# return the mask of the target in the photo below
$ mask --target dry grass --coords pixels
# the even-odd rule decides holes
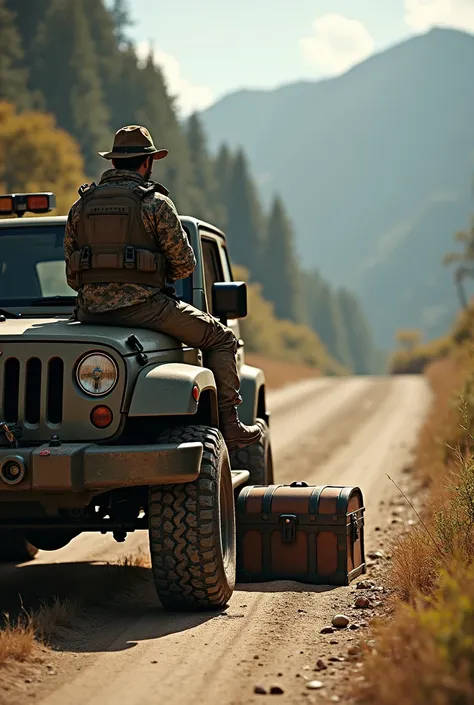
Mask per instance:
[[[5,617],[5,623],[2,629],[0,629],[0,668],[10,661],[18,661],[22,662],[28,659],[34,651],[36,644],[36,634],[32,619],[28,616],[13,623],[7,615]]]
[[[41,641],[46,643],[56,635],[60,629],[72,627],[73,621],[80,609],[80,603],[76,601],[54,597],[50,604],[43,603],[38,610],[35,611],[32,617],[33,626],[38,637]]]
[[[358,695],[358,701],[373,705],[448,705],[472,705],[474,692],[474,571],[472,567],[452,568],[451,575],[444,571],[440,578],[440,586],[433,599],[421,601],[415,607],[401,606],[395,618],[379,632],[375,649],[368,655],[365,670],[366,680],[362,682]]]
[[[433,407],[420,436],[416,460],[416,467],[425,485],[430,487],[430,504],[425,509],[423,519],[425,526],[420,526],[398,542],[394,549],[390,581],[398,599],[395,616],[376,636],[376,649],[368,656],[357,699],[368,705],[413,705],[466,705],[474,703],[474,474],[473,438],[470,431],[474,415],[473,393],[474,365],[465,352],[434,364],[426,371],[435,395]]]
[[[137,576],[129,570],[134,568],[149,569],[151,565],[149,553],[139,550],[138,552],[121,557],[116,562],[108,564],[110,570],[99,585],[94,585],[92,590],[83,592],[78,600],[55,597],[49,603],[43,602],[39,608],[30,613],[24,609],[14,620],[8,615],[4,615],[0,629],[0,668],[20,662],[28,661],[37,656],[40,649],[47,647],[53,639],[59,635],[62,629],[73,628],[74,620],[85,606],[91,602],[98,603],[109,595],[111,589],[116,593],[127,589]]]
[[[435,548],[425,530],[417,527],[407,536],[398,541],[395,545],[392,554],[392,567],[389,578],[389,584],[396,591],[397,597],[406,602],[413,602],[420,595],[430,595],[437,585],[440,567],[444,561]]]
[[[146,552],[140,549],[135,553],[126,555],[122,557],[115,563],[109,564],[114,567],[129,569],[127,568],[138,568],[151,569],[151,560],[149,552]]]
[[[24,662],[34,656],[39,648],[48,644],[49,640],[56,636],[61,628],[72,626],[72,622],[78,611],[79,603],[65,599],[63,601],[55,596],[50,604],[42,603],[40,608],[32,613],[23,611],[13,620],[8,614],[3,616],[3,624],[0,630],[0,667],[13,662]]]

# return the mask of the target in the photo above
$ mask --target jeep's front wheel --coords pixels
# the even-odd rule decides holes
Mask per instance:
[[[13,530],[0,530],[0,563],[22,563],[32,560],[38,552],[38,548],[31,544],[21,532]]]
[[[159,598],[165,608],[175,610],[218,609],[226,605],[234,590],[236,553],[235,512],[231,473],[227,447],[218,429],[204,426],[188,426],[169,430],[160,434],[157,443],[201,442],[204,448],[199,477],[192,483],[157,486],[151,488],[148,506],[150,546],[154,579]]]

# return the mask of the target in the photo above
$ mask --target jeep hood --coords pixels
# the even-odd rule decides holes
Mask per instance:
[[[176,339],[170,336],[140,328],[127,328],[107,326],[97,326],[68,321],[63,318],[25,318],[19,319],[7,319],[0,323],[0,348],[3,342],[20,342],[37,344],[41,342],[54,343],[82,342],[93,345],[103,345],[112,347],[123,355],[136,354],[126,343],[131,334],[135,335],[143,347],[145,352],[149,352],[173,349],[183,346]]]

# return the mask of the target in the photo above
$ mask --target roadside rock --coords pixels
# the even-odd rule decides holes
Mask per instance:
[[[364,609],[369,608],[371,607],[371,603],[369,599],[369,598],[360,596],[356,599],[355,603],[355,607],[358,609]]]
[[[320,632],[322,634],[329,634],[334,633],[335,629],[331,626],[326,626],[322,628]]]
[[[317,680],[313,680],[306,683],[306,687],[311,690],[313,690],[320,689],[324,687],[324,685],[321,681]]]
[[[356,646],[352,646],[348,648],[348,655],[351,656],[355,656],[359,655],[361,651],[360,647]]]
[[[284,693],[284,689],[280,686],[278,685],[274,685],[270,687],[270,691],[269,691],[271,695],[280,695]]]
[[[314,670],[319,670],[317,671],[326,670],[328,667],[326,663],[325,663],[323,659],[319,659],[316,664],[316,666]]]
[[[348,626],[350,621],[350,620],[346,615],[340,614],[338,614],[333,617],[332,621],[332,625],[337,628],[344,628]]]
[[[385,553],[382,551],[372,551],[367,554],[368,559],[374,560],[381,559],[385,557]]]
[[[266,695],[267,693],[266,689],[262,686],[260,685],[256,685],[254,688],[254,692],[255,694],[259,694]]]
[[[356,585],[356,589],[360,590],[361,589],[372,589],[376,587],[375,582],[370,580],[365,580],[358,582]]]

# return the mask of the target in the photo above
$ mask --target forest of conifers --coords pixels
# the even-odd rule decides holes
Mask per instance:
[[[344,368],[361,374],[381,371],[384,357],[375,348],[370,327],[357,299],[344,288],[335,289],[318,271],[305,271],[297,257],[291,223],[286,213],[283,194],[276,194],[270,211],[265,213],[243,149],[233,153],[223,144],[217,156],[209,154],[198,114],[181,121],[161,71],[151,54],[141,62],[127,35],[129,23],[126,0],[116,0],[112,8],[102,0],[0,0],[0,191],[51,190],[57,192],[59,209],[65,213],[76,197],[77,187],[86,180],[98,179],[104,167],[96,151],[110,149],[115,131],[125,124],[144,124],[151,132],[158,147],[167,147],[171,155],[157,167],[154,177],[166,185],[180,213],[200,217],[226,230],[232,262],[247,271],[251,284],[251,312],[246,324],[248,348],[270,356],[320,366],[323,372],[339,372]]]

